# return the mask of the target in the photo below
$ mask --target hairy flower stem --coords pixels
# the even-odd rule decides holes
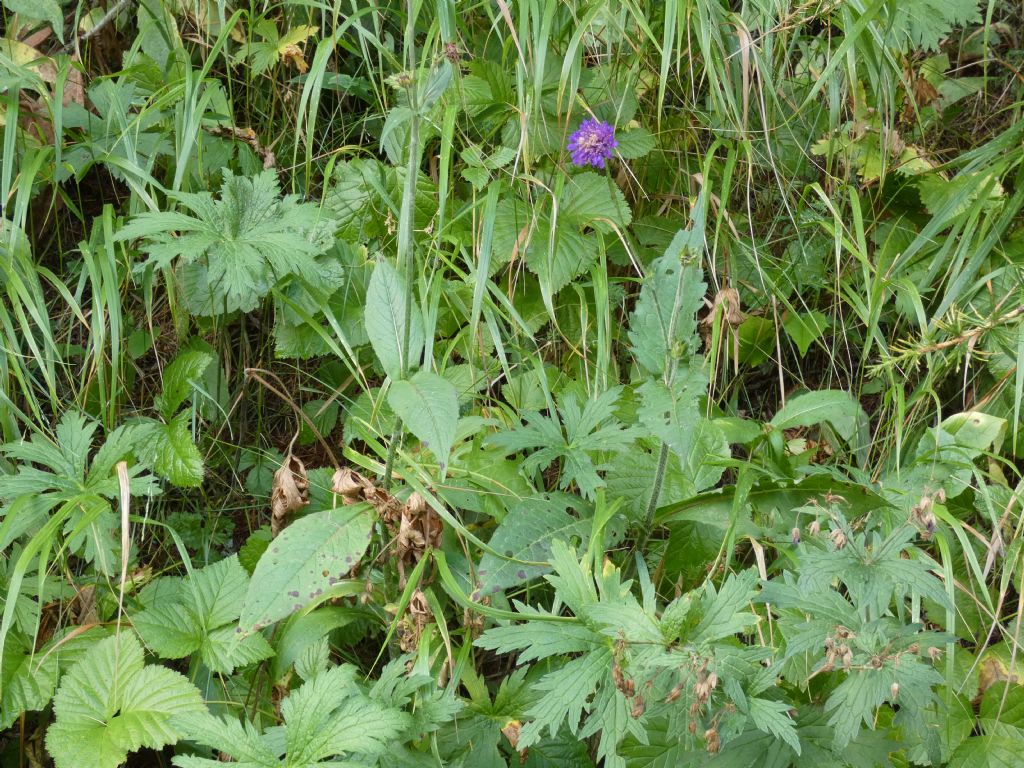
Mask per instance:
[[[662,442],[655,476],[645,516],[644,526],[637,544],[636,551],[642,556],[651,534],[660,495],[663,487],[669,453],[668,443]]]
[[[404,273],[406,283],[401,365],[401,378],[406,379],[410,371],[410,346],[413,285],[415,278],[415,247],[413,236],[416,190],[420,159],[419,125],[420,119],[416,78],[414,74],[416,61],[414,36],[415,30],[415,15],[413,11],[413,2],[408,2],[407,7],[407,24],[405,44],[407,68],[410,74],[410,83],[406,90],[411,114],[409,122],[408,153],[405,181],[399,216],[397,246],[400,273]],[[397,448],[402,436],[402,420],[397,416],[389,444],[383,480],[384,488],[390,488]]]

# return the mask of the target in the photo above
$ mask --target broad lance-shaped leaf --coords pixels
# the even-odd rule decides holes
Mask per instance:
[[[410,378],[394,381],[388,395],[388,403],[406,426],[436,458],[440,467],[440,475],[444,475],[451,448],[455,438],[459,412],[457,391],[452,383],[441,377],[427,371],[420,371]]]
[[[269,625],[317,600],[356,565],[368,546],[374,520],[373,508],[364,502],[305,515],[289,525],[270,545],[261,557],[250,582],[241,611],[240,626],[243,632],[251,632]]]
[[[491,595],[549,572],[551,568],[548,563],[552,542],[557,539],[569,541],[577,538],[584,547],[589,537],[592,521],[575,517],[567,511],[567,504],[554,499],[527,499],[512,507],[489,541],[489,546],[503,557],[487,552],[482,557],[477,573],[479,580],[474,599]]]
[[[689,459],[702,417],[699,401],[707,392],[708,378],[701,365],[694,364],[678,370],[670,386],[651,379],[641,385],[638,391],[641,396],[641,405],[638,411],[639,420],[650,432],[669,447],[683,462]]]
[[[424,342],[422,319],[415,301],[410,302],[411,316],[406,315],[407,292],[411,289],[388,261],[381,259],[375,266],[368,285],[364,313],[365,324],[372,348],[385,373],[394,380],[403,379],[403,373],[411,372],[420,365]],[[405,343],[407,322],[409,323],[408,334],[408,349],[406,354]]]
[[[125,762],[129,753],[143,748],[158,749],[175,742],[184,735],[175,724],[174,718],[204,710],[203,704],[198,690],[182,675],[164,667],[144,664],[143,649],[133,633],[122,632],[99,642],[85,654],[64,678],[54,699],[55,722],[47,731],[46,746],[57,768],[117,768]]]
[[[691,231],[678,232],[664,255],[654,260],[645,279],[637,304],[630,318],[629,336],[634,354],[639,364],[651,375],[662,376],[671,370],[671,360],[695,352],[699,343],[697,332],[697,316],[706,288],[700,268],[695,264],[682,264],[680,259],[683,254],[696,251],[697,228]]]

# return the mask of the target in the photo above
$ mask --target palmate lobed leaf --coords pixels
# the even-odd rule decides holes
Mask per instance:
[[[249,178],[236,176],[226,169],[219,200],[208,193],[173,193],[173,197],[192,213],[148,212],[138,214],[116,234],[118,241],[145,239],[144,249],[150,256],[148,264],[159,269],[179,265],[184,289],[182,296],[193,315],[214,315],[225,312],[254,310],[274,285],[293,275],[315,283],[318,271],[315,258],[330,246],[336,225],[313,203],[300,203],[295,195],[281,196],[276,174],[269,170]]]

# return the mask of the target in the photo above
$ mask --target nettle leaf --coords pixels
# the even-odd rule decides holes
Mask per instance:
[[[159,749],[178,740],[183,734],[174,722],[174,718],[202,711],[204,707],[198,690],[183,675],[160,666],[145,666],[142,648],[133,633],[122,633],[100,641],[88,651],[63,679],[54,699],[55,723],[47,730],[46,745],[58,768],[118,768],[127,758],[128,754],[142,748]]]
[[[376,265],[371,276],[367,292],[364,314],[366,330],[372,347],[385,373],[396,381],[403,378],[403,373],[413,370],[420,365],[423,353],[424,339],[422,317],[414,300],[410,302],[411,316],[406,315],[409,288],[403,279],[388,261],[380,260]],[[408,321],[408,349],[406,349],[406,325]]]
[[[249,585],[249,576],[235,555],[194,572],[184,581],[175,601],[164,599],[132,617],[132,623],[148,647],[165,659],[183,658],[198,651],[207,667],[216,673],[231,674],[235,668],[271,657],[273,651],[263,636],[257,633],[244,636],[236,630],[241,606]]]
[[[453,384],[440,376],[426,371],[419,371],[409,379],[394,380],[388,395],[388,403],[406,426],[438,460],[441,476],[444,476],[449,455],[455,439],[459,413],[458,394]]]
[[[171,363],[164,369],[162,379],[163,392],[154,401],[154,406],[165,419],[170,419],[182,404],[191,394],[207,370],[214,361],[212,352],[200,349],[186,349],[177,355]]]
[[[148,419],[132,425],[138,457],[160,475],[179,487],[199,487],[204,477],[204,460],[192,437],[190,412],[184,410],[165,423]]]
[[[504,558],[486,551],[481,559],[477,573],[479,580],[474,599],[494,594],[550,572],[551,567],[548,563],[552,542],[557,539],[569,541],[577,538],[584,546],[589,536],[592,521],[573,516],[568,510],[569,503],[556,499],[529,499],[512,506],[504,520],[498,526],[489,542],[489,546]]]
[[[270,545],[261,557],[253,574],[241,609],[240,626],[244,632],[249,633],[266,626],[316,601],[355,566],[367,548],[375,519],[373,508],[364,502],[308,514],[289,525]]]
[[[326,217],[315,203],[300,203],[297,195],[281,196],[276,174],[271,169],[251,178],[236,177],[226,169],[219,199],[207,193],[168,193],[191,213],[147,212],[137,215],[116,235],[118,241],[144,239],[143,250],[150,255],[146,267],[160,268],[177,267],[182,299],[192,314],[209,316],[241,310],[253,311],[276,284],[294,275],[315,284],[320,270],[315,259],[332,244],[336,223]]]

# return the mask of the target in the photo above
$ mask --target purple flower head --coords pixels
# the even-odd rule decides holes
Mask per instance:
[[[608,123],[593,119],[585,119],[578,129],[569,138],[568,147],[572,161],[575,165],[581,167],[589,165],[603,169],[607,160],[611,159],[618,144],[614,136],[614,126]]]

